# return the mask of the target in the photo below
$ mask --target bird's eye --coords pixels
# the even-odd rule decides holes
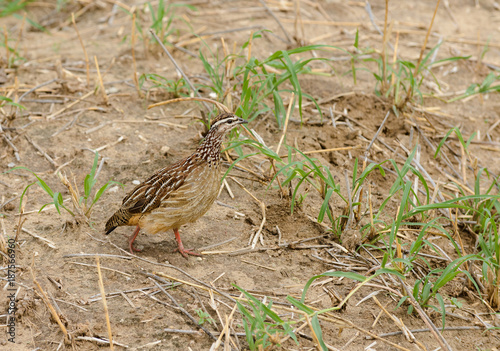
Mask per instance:
[[[232,124],[233,122],[233,120],[229,120],[228,119],[227,124]]]

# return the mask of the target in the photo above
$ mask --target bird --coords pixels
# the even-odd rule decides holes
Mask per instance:
[[[125,196],[120,207],[107,221],[105,227],[105,235],[109,234],[119,226],[137,226],[129,239],[129,249],[132,254],[142,251],[134,247],[133,243],[138,235],[141,228],[147,233],[152,234],[173,230],[178,247],[175,251],[179,251],[183,257],[188,258],[188,255],[202,256],[191,249],[185,249],[180,237],[179,229],[182,225],[196,221],[207,212],[217,197],[221,184],[222,176],[220,162],[221,145],[225,134],[238,125],[248,123],[247,121],[231,113],[221,113],[211,121],[211,126],[205,138],[193,154],[172,164],[160,169],[136,187]]]

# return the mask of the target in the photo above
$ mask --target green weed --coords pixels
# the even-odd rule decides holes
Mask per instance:
[[[316,58],[292,60],[295,55],[316,50],[320,50],[332,46],[320,45],[313,45],[287,50],[280,50],[266,58],[262,59],[233,54],[221,58],[218,52],[209,51],[211,60],[200,51],[200,58],[211,82],[210,86],[204,85],[214,92],[221,101],[233,92],[238,92],[240,99],[234,110],[237,115],[252,122],[256,117],[270,111],[274,112],[278,126],[282,129],[286,115],[286,109],[283,104],[283,94],[294,92],[298,99],[299,112],[302,117],[302,105],[304,97],[311,100],[321,114],[321,110],[315,99],[301,89],[298,77],[302,74],[313,74],[308,64],[314,61],[329,61],[324,58]],[[240,49],[241,52],[248,47],[251,41],[255,47],[257,40],[262,37],[262,31],[258,31],[252,34],[252,38],[245,42]],[[226,78],[226,66],[229,61],[235,61],[234,68]],[[230,79],[229,87],[224,80]],[[274,104],[268,101],[272,99]]]
[[[0,17],[6,17],[11,15],[21,10],[25,9],[26,6],[31,2],[33,2],[33,0],[11,0],[5,1],[5,0],[0,2]]]
[[[235,286],[239,291],[243,293],[246,298],[245,304],[237,300],[237,307],[243,317],[243,325],[250,350],[270,350],[275,346],[279,347],[279,341],[284,335],[288,335],[298,344],[297,339],[290,325],[290,322],[284,321],[272,310],[273,301],[271,300],[266,304],[256,298],[240,287]]]
[[[446,314],[445,303],[446,296],[441,294],[442,288],[459,275],[464,275],[481,295],[479,286],[468,270],[469,265],[476,263],[482,264],[484,281],[489,285],[487,290],[489,301],[494,307],[498,300],[498,290],[500,278],[500,247],[498,233],[498,225],[500,221],[500,211],[499,178],[493,178],[491,183],[484,190],[480,183],[481,176],[488,173],[485,168],[475,169],[475,195],[454,196],[448,200],[435,203],[431,202],[430,186],[427,176],[419,164],[414,159],[417,147],[410,152],[402,167],[393,159],[376,164],[369,164],[359,175],[357,161],[353,169],[352,208],[361,204],[356,201],[356,194],[360,192],[370,174],[376,171],[385,177],[386,173],[383,166],[391,165],[396,177],[387,197],[383,200],[372,220],[360,229],[364,233],[372,231],[382,233],[375,239],[383,246],[379,246],[369,243],[363,245],[382,252],[383,256],[380,269],[373,275],[367,278],[350,272],[329,272],[311,279],[305,286],[302,302],[309,287],[313,280],[321,276],[340,276],[357,280],[364,283],[383,273],[405,279],[414,274],[417,263],[423,272],[423,276],[418,274],[412,289],[412,297],[421,307],[434,309],[441,314],[444,327]],[[322,185],[330,197],[335,192],[346,202],[332,178],[327,167],[318,167],[313,160],[302,154],[303,162],[295,161],[284,165],[279,171],[286,176],[285,184],[295,178],[299,180],[295,192],[302,181],[307,181],[319,191]],[[451,214],[453,210],[476,220],[475,230],[479,235],[478,243],[481,250],[477,253],[466,255],[446,228],[445,223],[453,223],[453,217],[435,214]],[[455,249],[456,258],[452,260],[447,256],[442,258],[449,260],[445,267],[434,268],[420,253],[425,248],[442,257],[442,251],[425,238],[429,231],[439,232],[448,239]],[[465,140],[456,127],[448,133],[438,146],[436,157],[452,131],[456,134],[473,166],[477,163],[467,149],[473,137]],[[409,228],[420,228],[416,238],[407,244],[401,242],[397,235],[399,231]],[[311,317],[334,309],[317,312],[290,299],[287,299]],[[329,197],[325,196],[318,220],[322,220],[327,207]],[[388,208],[389,202],[396,199],[399,203],[396,215]],[[423,195],[418,193],[411,179],[417,178],[423,189]],[[409,298],[406,291],[401,289],[399,307]],[[411,303],[408,308],[409,313],[413,313],[414,307]],[[405,255],[401,255],[401,247],[406,248]],[[289,147],[289,161],[291,156]],[[459,190],[464,193],[464,189]]]
[[[349,272],[327,272],[310,278],[304,287],[301,300],[300,301],[291,296],[286,299],[305,315],[300,320],[310,319],[312,329],[317,338],[317,339],[322,350],[327,351],[328,349],[323,339],[321,326],[319,322],[321,315],[333,311],[340,310],[345,304],[361,287],[380,275],[385,274],[392,274],[401,278],[403,277],[400,273],[395,270],[384,268],[376,270],[378,271],[369,277],[365,277],[357,273]],[[359,281],[361,283],[352,289],[342,302],[341,302],[336,306],[318,311],[310,307],[305,304],[305,298],[308,290],[313,282],[317,279],[323,277],[342,277]]]
[[[178,19],[185,21],[182,17],[176,15],[176,10],[181,7],[185,7],[193,10],[197,10],[194,6],[186,4],[178,4],[169,2],[166,4],[164,0],[160,0],[157,7],[153,7],[152,3],[148,2],[145,7],[144,12],[150,16],[148,21],[140,21],[140,16],[136,22],[136,28],[139,33],[140,38],[145,42],[149,42],[148,37],[148,31],[144,29],[144,27],[151,28],[157,34],[164,44],[168,44],[168,37],[176,32],[176,29],[173,25],[174,21]],[[125,10],[131,17],[133,14]]]
[[[383,96],[392,100],[393,105],[399,109],[408,101],[413,102],[422,103],[424,94],[421,89],[422,84],[428,76],[432,77],[433,81],[440,89],[440,83],[432,71],[432,67],[440,63],[461,60],[467,60],[471,56],[463,57],[451,57],[436,61],[433,61],[433,56],[440,47],[441,43],[432,48],[423,58],[417,70],[417,63],[410,61],[397,59],[393,64],[389,64],[388,56],[371,49],[366,49],[353,56],[352,65],[352,69],[347,73],[352,73],[355,84],[356,82],[356,70],[362,70],[370,72],[375,79],[375,94],[379,96]],[[356,63],[365,62],[375,63],[377,69],[373,72],[371,68],[365,67],[356,67]],[[373,57],[362,59],[357,58],[368,54],[373,55]]]
[[[240,102],[235,110],[237,115],[250,121],[254,120],[257,116],[268,111],[273,111],[275,115],[278,126],[283,127],[286,114],[286,110],[283,104],[282,94],[294,92],[297,97],[300,116],[302,117],[303,109],[302,110],[303,97],[311,100],[315,105],[318,111],[321,111],[315,99],[310,95],[304,92],[301,87],[299,81],[298,76],[302,74],[313,74],[307,65],[313,61],[328,61],[323,58],[300,59],[294,62],[292,58],[294,55],[315,50],[320,50],[327,46],[321,45],[311,45],[289,50],[281,50],[262,60],[253,57],[245,64],[237,67],[234,75],[237,77],[241,76],[242,80],[237,90],[241,90]],[[272,98],[274,102],[274,110],[266,100]],[[287,84],[291,85],[292,89],[288,89]],[[268,67],[273,68],[272,73]],[[274,73],[277,71],[283,73]]]
[[[344,202],[348,203],[348,200],[341,194],[340,187],[335,181],[328,167],[322,165],[315,159],[309,157],[298,149],[287,146],[288,150],[288,164],[286,161],[279,165],[279,170],[275,176],[275,180],[279,174],[285,175],[285,180],[281,183],[283,187],[292,184],[293,179],[297,182],[293,187],[291,210],[293,214],[294,205],[297,201],[298,192],[301,185],[305,182],[309,183],[319,194],[322,198],[323,202],[318,214],[317,220],[321,223],[326,215],[329,219],[335,232],[340,233],[340,224],[342,217],[335,218],[333,210],[329,204],[330,198],[335,192]],[[301,155],[304,160],[299,160],[293,161],[292,151],[296,151],[297,155]]]
[[[454,98],[447,101],[448,103],[452,102],[472,96],[478,94],[485,94],[493,92],[500,92],[500,74],[497,72],[490,72],[483,81],[482,83],[473,83],[467,88],[465,93],[459,96]]]
[[[13,100],[7,97],[0,95],[0,108],[4,106],[11,106],[16,107],[23,110],[26,108],[24,106],[14,102]]]
[[[260,154],[268,158],[271,163],[274,162],[277,170],[270,182],[270,185],[277,181],[283,187],[289,187],[291,194],[291,212],[293,213],[296,204],[301,204],[306,195],[299,192],[301,187],[304,183],[309,183],[316,192],[324,199],[318,215],[318,222],[322,222],[326,216],[332,224],[332,230],[340,236],[342,228],[342,223],[346,224],[344,216],[335,217],[330,202],[332,195],[336,193],[347,205],[348,201],[341,193],[340,187],[335,181],[333,176],[328,167],[321,165],[317,159],[311,158],[299,150],[289,146],[286,146],[288,150],[287,158],[282,158],[273,150],[256,140],[234,138],[230,140],[228,146],[224,151],[234,149],[239,157],[230,165],[223,178],[227,176],[234,166],[239,162],[247,158]],[[242,146],[248,146],[256,151],[248,154],[244,152]],[[280,181],[278,177],[280,175],[284,176],[284,180]],[[299,160],[297,156],[301,156]],[[367,177],[367,173],[363,179]]]
[[[149,74],[143,73],[139,78],[139,85],[141,89],[147,81],[153,85],[148,88],[150,89],[157,88],[164,90],[164,91],[173,95],[173,97],[178,97],[189,96],[189,88],[183,78],[181,78],[178,80],[171,80],[157,74]]]
[[[199,56],[201,62],[202,62],[205,72],[208,74],[211,84],[201,84],[200,87],[209,89],[216,94],[216,101],[222,101],[224,97],[224,80],[226,79],[225,74],[226,70],[225,65],[233,58],[229,55],[221,59],[220,54],[218,50],[214,53],[208,45],[203,41],[202,41],[204,45],[210,53],[212,64],[209,60],[203,53],[203,51],[200,47]]]
[[[201,309],[196,309],[195,311],[199,317],[198,324],[201,325],[205,324],[206,322],[213,323],[214,323],[214,321],[209,314]]]
[[[74,217],[81,215],[87,222],[90,217],[94,206],[104,193],[111,185],[116,184],[123,187],[123,184],[111,180],[107,182],[99,189],[95,191],[95,186],[97,182],[97,170],[99,154],[96,151],[91,171],[86,176],[83,184],[84,190],[83,195],[80,196],[78,188],[75,183],[75,188],[64,175],[58,174],[61,181],[69,190],[73,204],[74,210],[69,209],[64,203],[62,194],[53,190],[44,180],[31,170],[25,167],[15,167],[8,172],[18,169],[26,170],[33,174],[37,180],[25,187],[20,199],[20,206],[22,205],[24,197],[31,186],[37,185],[49,196],[50,200],[39,209],[39,213],[48,205],[54,205],[59,214],[61,214],[61,209],[65,210],[69,214]]]
[[[168,36],[173,33],[174,29],[172,25],[174,19],[178,18],[175,13],[176,8],[181,7],[186,7],[195,10],[195,7],[187,4],[179,4],[167,2],[169,3],[166,7],[164,0],[160,0],[156,9],[156,12],[151,3],[147,3],[151,17],[152,22],[151,27],[159,37],[165,43]]]
[[[435,158],[441,152],[441,148],[453,132],[456,136],[474,173],[474,195],[470,196],[463,196],[460,202],[462,206],[462,210],[465,216],[470,216],[475,223],[472,229],[478,234],[479,253],[482,263],[482,275],[486,285],[486,291],[490,305],[495,308],[500,307],[500,299],[499,295],[500,285],[500,244],[498,232],[498,228],[500,224],[500,194],[500,176],[495,177],[491,176],[487,168],[478,168],[477,161],[470,153],[468,149],[475,135],[475,132],[466,140],[461,133],[459,129],[456,127],[450,130],[444,137],[436,149]],[[491,185],[484,187],[482,184],[483,174],[491,181]],[[455,184],[463,195],[466,190],[459,184]]]

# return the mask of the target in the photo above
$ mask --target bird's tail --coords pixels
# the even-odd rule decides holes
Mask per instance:
[[[105,230],[105,234],[107,235],[111,233],[113,230],[117,228],[117,226],[113,226],[113,225],[109,223],[109,220],[106,224]]]
[[[107,235],[110,233],[119,226],[127,225],[131,217],[131,214],[127,211],[123,209],[119,209],[119,210],[115,212],[111,218],[106,222],[105,229],[105,234]]]

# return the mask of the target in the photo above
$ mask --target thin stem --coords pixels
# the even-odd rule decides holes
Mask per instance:
[[[421,49],[419,59],[415,68],[413,76],[413,79],[416,83],[416,79],[419,73],[420,67],[421,62],[423,58],[423,54],[427,45],[428,39],[437,13],[438,7],[439,9],[440,0],[437,0],[436,8],[435,8],[430,25],[429,26],[424,42]],[[406,98],[403,100],[402,105],[409,101],[413,95],[413,90],[414,84],[411,84],[407,94]],[[402,106],[397,106],[400,107]]]

